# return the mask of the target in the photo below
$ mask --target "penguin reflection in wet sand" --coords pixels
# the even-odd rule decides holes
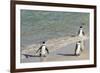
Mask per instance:
[[[75,51],[75,55],[78,56],[80,55],[81,51],[81,41],[78,41],[76,44]]]
[[[39,52],[40,57],[46,57],[47,53],[49,54],[49,50],[48,50],[46,45],[45,42],[42,42],[42,44],[38,50],[37,49],[36,53]]]

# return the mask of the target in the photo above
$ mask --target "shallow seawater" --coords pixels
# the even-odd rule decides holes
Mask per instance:
[[[46,40],[58,37],[68,36],[73,35],[77,35],[79,28],[82,24],[83,23],[87,24],[85,25],[83,25],[84,31],[85,33],[89,35],[89,13],[85,13],[71,12],[64,12],[48,11],[44,11],[28,10],[21,10],[21,47],[25,47],[31,44],[36,43],[41,43],[41,41],[46,41]]]

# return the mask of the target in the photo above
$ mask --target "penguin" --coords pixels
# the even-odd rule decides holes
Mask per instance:
[[[40,57],[46,57],[47,52],[49,55],[49,51],[46,46],[45,42],[42,42],[42,45],[40,47],[36,52],[36,53],[39,52]]]
[[[81,51],[81,41],[80,41],[76,43],[75,51],[75,55],[78,56],[80,55]]]
[[[83,30],[83,28],[84,27],[80,26],[78,34],[79,37],[83,37],[85,34]]]

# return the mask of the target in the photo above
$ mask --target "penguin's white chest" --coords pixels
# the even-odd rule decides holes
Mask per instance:
[[[46,52],[46,46],[42,46],[42,51],[41,52],[43,56]]]
[[[83,36],[83,32],[84,31],[80,30],[79,35],[81,38]]]
[[[80,47],[81,48],[80,44],[77,44],[76,50],[76,54],[80,54],[80,49],[81,51]]]

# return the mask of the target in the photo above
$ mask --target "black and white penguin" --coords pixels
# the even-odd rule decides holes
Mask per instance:
[[[75,51],[75,55],[79,56],[81,52],[81,41],[80,41],[76,43]]]
[[[83,37],[85,34],[83,30],[83,28],[84,27],[80,26],[78,34],[78,36]]]
[[[42,44],[39,49],[38,49],[36,53],[39,52],[39,55],[43,57],[46,57],[47,53],[49,54],[49,51],[46,46],[45,42],[42,42]]]

